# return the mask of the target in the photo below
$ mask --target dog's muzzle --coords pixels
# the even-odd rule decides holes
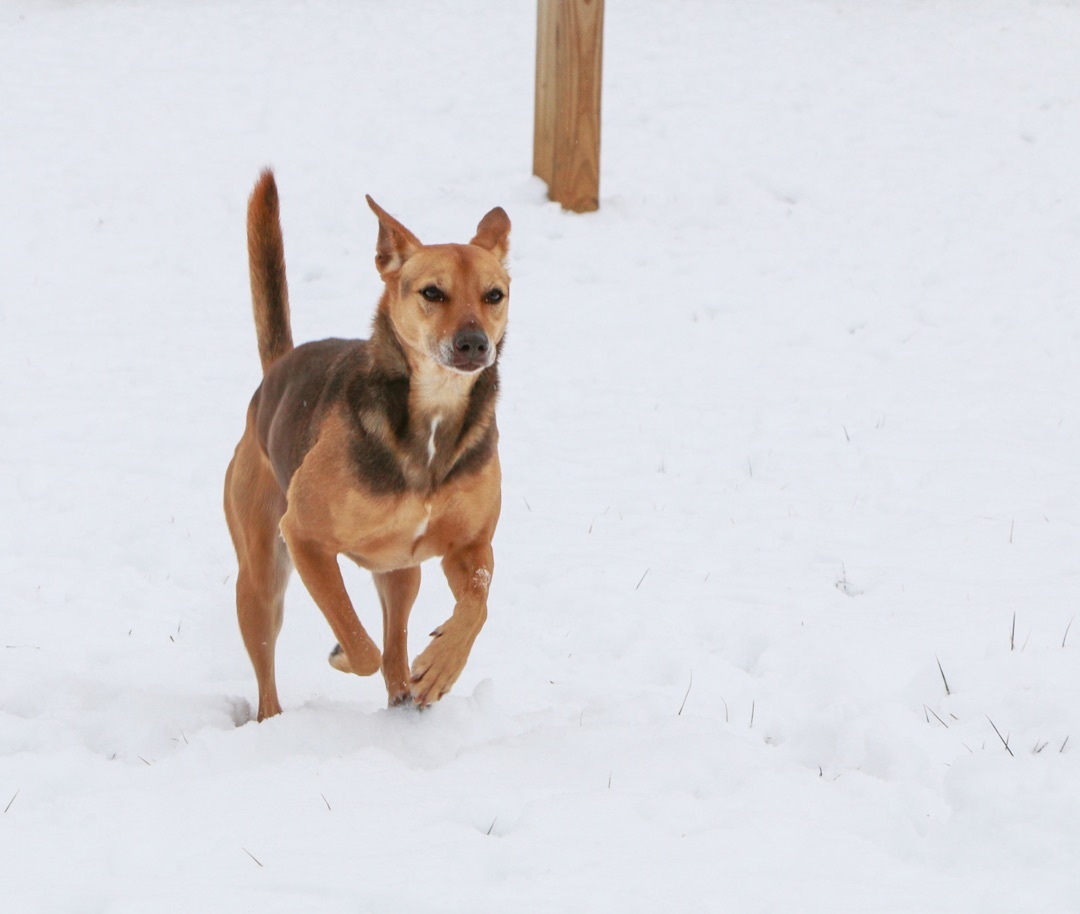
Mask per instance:
[[[460,371],[471,372],[485,368],[492,364],[493,358],[493,347],[489,338],[484,332],[478,329],[466,329],[460,331],[453,337],[449,363],[451,367]]]

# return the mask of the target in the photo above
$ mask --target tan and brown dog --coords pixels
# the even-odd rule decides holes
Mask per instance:
[[[240,565],[236,588],[239,625],[259,683],[259,721],[281,712],[275,680],[275,643],[282,624],[284,590],[293,565],[339,641],[329,657],[334,668],[364,676],[383,670],[390,705],[415,702],[421,708],[441,698],[457,680],[485,618],[493,564],[491,542],[501,508],[501,480],[494,409],[498,383],[497,362],[507,320],[510,281],[504,265],[511,222],[500,207],[486,214],[469,244],[425,245],[367,197],[379,223],[375,263],[385,285],[369,340],[325,340],[293,347],[276,185],[271,171],[264,170],[250,198],[247,221],[253,307],[264,377],[248,408],[246,429],[226,474],[225,511]],[[409,669],[406,625],[420,585],[420,562],[438,555],[456,603],[452,614]],[[342,554],[372,572],[384,615],[382,653],[358,620],[337,565]]]

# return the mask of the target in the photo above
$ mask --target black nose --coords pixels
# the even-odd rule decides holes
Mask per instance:
[[[462,361],[479,362],[486,361],[490,343],[486,334],[479,330],[471,329],[458,332],[455,336],[453,342],[455,356]]]

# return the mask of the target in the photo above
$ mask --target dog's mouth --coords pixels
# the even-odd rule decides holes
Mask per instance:
[[[452,370],[468,374],[476,373],[490,366],[491,362],[486,358],[474,358],[454,357],[448,362],[444,363],[445,367],[451,368]]]

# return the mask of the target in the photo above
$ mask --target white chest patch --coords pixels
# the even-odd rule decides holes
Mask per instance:
[[[426,512],[423,518],[414,533],[414,544],[424,536],[427,530],[430,520],[432,509],[432,505],[428,502],[425,506]]]
[[[427,448],[429,464],[430,465],[434,459],[436,452],[436,433],[442,419],[442,415],[436,415],[432,420]]]

